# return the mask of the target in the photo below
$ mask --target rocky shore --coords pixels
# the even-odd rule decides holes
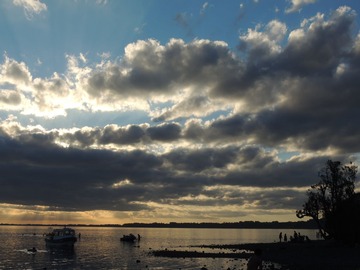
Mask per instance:
[[[191,247],[196,249],[196,251],[170,250],[158,250],[151,252],[155,256],[185,258],[207,257],[212,258],[229,258],[248,259],[252,254],[255,249],[261,249],[263,252],[263,258],[264,262],[273,263],[282,267],[274,269],[303,270],[360,270],[360,246],[347,246],[331,241],[319,240],[317,241],[295,243],[291,242],[283,243],[262,243],[246,244],[224,245],[214,245]],[[209,249],[215,252],[208,252]],[[208,251],[202,251],[206,249]]]

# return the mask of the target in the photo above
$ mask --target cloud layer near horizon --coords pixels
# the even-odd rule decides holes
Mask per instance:
[[[173,39],[163,45],[153,39],[137,41],[126,46],[123,57],[111,61],[105,54],[99,63],[89,64],[85,55],[67,56],[68,68],[65,74],[54,73],[50,78],[35,78],[26,63],[17,61],[6,54],[0,68],[0,103],[3,112],[31,116],[55,118],[75,110],[91,112],[108,112],[145,111],[155,122],[122,126],[111,124],[101,127],[83,127],[47,129],[39,125],[25,126],[15,117],[10,115],[0,123],[1,203],[26,206],[38,205],[61,211],[83,211],[100,210],[155,213],[161,209],[169,218],[176,207],[184,206],[183,216],[204,219],[245,216],[260,210],[277,213],[288,213],[300,207],[304,198],[304,190],[316,181],[316,174],[328,158],[344,161],[354,160],[360,151],[358,117],[360,113],[359,71],[360,65],[360,35],[354,31],[357,13],[348,7],[342,6],[329,15],[320,14],[302,21],[299,28],[289,31],[286,24],[276,20],[249,30],[239,37],[238,51],[232,51],[224,41],[194,40],[188,43],[180,39]],[[281,152],[293,153],[291,159],[281,158]],[[210,211],[200,212],[207,207]]]

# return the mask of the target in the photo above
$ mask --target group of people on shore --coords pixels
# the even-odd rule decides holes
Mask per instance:
[[[262,250],[257,248],[254,252],[253,256],[250,257],[247,264],[247,270],[259,270],[263,269],[262,266]],[[310,241],[309,237],[304,235],[302,235],[298,232],[294,231],[293,236],[292,234],[289,238],[289,242],[301,242]],[[288,237],[286,233],[284,235],[281,231],[279,234],[279,242],[288,242]]]
[[[310,241],[309,237],[305,235],[301,235],[300,232],[298,232],[294,231],[293,236],[290,236],[290,242],[301,242]],[[279,242],[286,242],[288,241],[287,235],[285,232],[284,236],[281,231],[279,234]]]

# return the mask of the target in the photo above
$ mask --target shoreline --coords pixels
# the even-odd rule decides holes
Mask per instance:
[[[194,228],[203,229],[317,229],[317,225],[311,220],[306,221],[290,221],[284,222],[274,221],[268,222],[250,221],[228,222],[221,223],[213,222],[176,222],[160,223],[156,222],[148,223],[136,223],[114,224],[92,224],[70,223],[50,223],[46,224],[32,223],[23,223],[19,224],[15,223],[0,223],[0,226],[32,226],[61,227],[65,226],[70,227],[112,227],[135,228],[187,228],[196,229]]]
[[[200,251],[157,250],[151,252],[154,256],[178,258],[223,258],[248,259],[253,253],[254,249],[261,249],[263,253],[262,257],[264,262],[269,262],[281,265],[281,269],[298,270],[341,270],[360,270],[360,246],[356,246],[350,247],[333,241],[321,240],[307,242],[292,242],[256,243],[221,245],[213,245],[191,246],[193,248],[199,248]],[[202,248],[219,249],[226,250],[226,252],[207,252],[201,251]]]

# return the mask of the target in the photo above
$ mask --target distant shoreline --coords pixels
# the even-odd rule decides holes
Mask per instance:
[[[271,222],[246,221],[240,222],[214,223],[180,223],[176,222],[164,223],[137,223],[115,224],[29,224],[20,224],[4,223],[0,223],[0,226],[32,226],[55,227],[60,227],[64,226],[73,227],[112,227],[135,228],[207,228],[222,229],[220,228],[229,229],[317,229],[316,223],[309,219],[309,221],[287,222],[279,222],[275,221]]]

